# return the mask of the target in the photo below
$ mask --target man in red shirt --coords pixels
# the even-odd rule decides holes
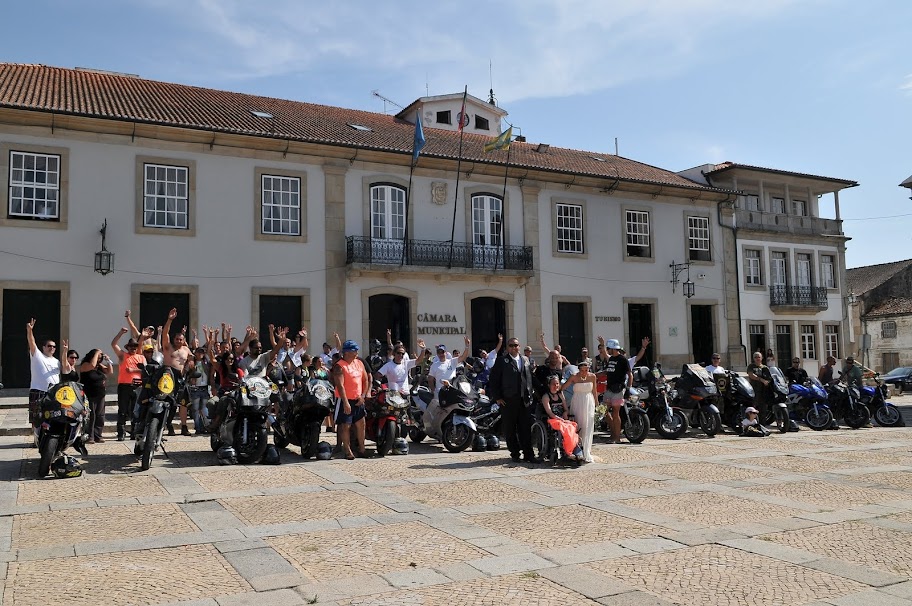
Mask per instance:
[[[342,357],[333,367],[332,374],[336,388],[337,401],[335,415],[337,433],[342,451],[347,459],[355,459],[351,447],[351,426],[355,427],[358,452],[359,457],[365,457],[365,399],[370,393],[370,376],[358,356],[359,346],[355,341],[347,340],[342,347]]]

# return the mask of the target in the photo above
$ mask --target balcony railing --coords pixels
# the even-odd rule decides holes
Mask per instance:
[[[347,255],[346,264],[358,263],[376,265],[401,265],[431,267],[446,267],[491,270],[508,270],[529,271],[533,269],[532,248],[528,246],[490,246],[459,242],[454,243],[451,251],[450,241],[406,240],[395,240],[375,239],[358,236],[348,236],[347,241]]]
[[[824,309],[828,308],[827,288],[823,287],[789,286],[770,286],[770,306],[788,306]]]
[[[738,228],[798,234],[809,234],[842,235],[841,221],[835,219],[805,216],[790,215],[738,209],[735,213]]]

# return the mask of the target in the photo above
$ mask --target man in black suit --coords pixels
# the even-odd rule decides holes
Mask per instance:
[[[533,391],[531,364],[527,357],[520,355],[520,344],[516,338],[511,338],[507,344],[506,353],[498,356],[490,374],[487,391],[491,398],[502,407],[502,423],[509,451],[514,462],[518,462],[521,449],[527,462],[540,463],[541,459],[536,459],[532,451],[531,438]]]

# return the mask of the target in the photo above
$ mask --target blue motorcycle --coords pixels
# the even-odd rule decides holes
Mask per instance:
[[[804,414],[805,421],[812,430],[820,431],[828,428],[833,424],[834,416],[828,404],[828,395],[827,391],[817,378],[810,378],[802,384],[796,383],[791,383],[788,388],[788,394],[787,398],[791,409],[797,414]]]
[[[867,385],[860,388],[859,402],[867,407],[871,417],[876,421],[878,425],[885,427],[904,427],[905,423],[902,418],[900,411],[893,403],[888,400],[888,394],[886,385],[877,378],[877,386],[871,386]]]

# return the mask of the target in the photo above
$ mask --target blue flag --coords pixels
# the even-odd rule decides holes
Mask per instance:
[[[420,152],[426,144],[426,140],[421,121],[420,116],[416,111],[416,119],[414,136],[413,147],[413,165],[417,160]]]

